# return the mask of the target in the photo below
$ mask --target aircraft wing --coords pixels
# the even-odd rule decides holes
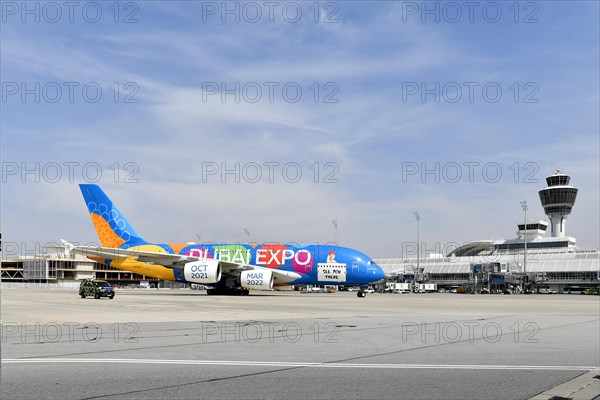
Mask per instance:
[[[180,265],[193,261],[198,261],[201,259],[195,256],[164,253],[125,249],[90,246],[74,246],[67,242],[65,242],[65,247],[48,246],[51,249],[64,250],[68,254],[76,254],[88,257],[107,259],[122,259],[132,257],[141,262],[156,264],[168,267],[172,267]]]
[[[75,246],[63,240],[64,247],[49,246],[49,249],[64,250],[66,254],[76,254],[91,258],[114,259],[134,258],[138,261],[146,263],[161,265],[167,268],[183,267],[187,262],[201,261],[201,258],[196,256],[165,253],[113,248],[109,248],[92,246]],[[236,276],[245,270],[254,270],[267,269],[271,270],[277,283],[284,283],[293,281],[300,278],[302,275],[289,271],[282,271],[249,264],[241,264],[225,261],[220,261],[224,274],[232,276]]]

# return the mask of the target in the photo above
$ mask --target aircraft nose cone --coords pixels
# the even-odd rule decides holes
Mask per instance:
[[[385,275],[385,273],[381,267],[379,265],[375,264],[374,265],[376,268],[375,275],[378,281],[384,279]]]

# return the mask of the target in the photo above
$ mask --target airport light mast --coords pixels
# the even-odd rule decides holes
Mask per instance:
[[[523,272],[525,273],[527,272],[526,263],[527,242],[527,209],[528,211],[527,202],[525,201],[521,201],[521,205],[524,212],[524,236],[523,234],[524,242],[524,259]]]
[[[337,245],[337,231],[338,227],[337,218],[335,218],[331,221],[334,227],[335,234],[334,239],[334,243],[336,247]]]
[[[415,285],[416,287],[417,277],[418,273],[419,275],[420,269],[420,221],[421,219],[419,214],[416,210],[414,213],[415,218],[417,222],[417,268],[415,276]]]

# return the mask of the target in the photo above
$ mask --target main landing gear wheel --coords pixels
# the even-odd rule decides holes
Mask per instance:
[[[362,297],[362,298],[366,297],[366,292],[362,291],[360,291],[357,293],[357,297]]]

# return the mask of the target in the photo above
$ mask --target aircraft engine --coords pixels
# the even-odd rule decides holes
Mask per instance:
[[[241,286],[247,289],[262,290],[273,290],[273,274],[271,270],[265,269],[261,269],[259,270],[252,270],[242,271],[240,279],[241,281]]]
[[[184,267],[184,276],[186,281],[201,284],[213,284],[219,282],[221,279],[222,272],[220,263],[218,260],[210,259],[202,261],[197,261],[186,263]]]

